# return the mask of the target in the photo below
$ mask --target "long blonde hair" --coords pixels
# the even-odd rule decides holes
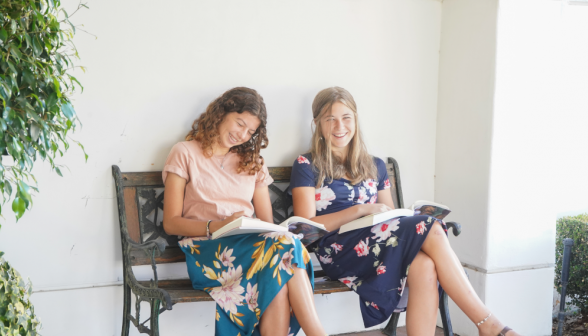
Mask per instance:
[[[313,102],[312,107],[314,122],[316,126],[312,136],[311,145],[311,152],[313,165],[318,173],[318,178],[316,188],[321,187],[326,178],[330,184],[334,179],[349,177],[351,183],[354,185],[368,179],[377,179],[377,170],[372,157],[368,153],[361,134],[357,114],[357,106],[351,94],[346,90],[340,87],[330,87],[319,92],[316,96]],[[323,116],[331,110],[332,104],[339,102],[347,106],[353,113],[355,120],[355,133],[348,146],[348,153],[345,160],[341,160],[338,156],[333,154],[330,141],[325,141],[321,134],[321,120]]]

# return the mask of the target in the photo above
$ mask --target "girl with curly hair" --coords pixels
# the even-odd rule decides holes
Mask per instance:
[[[433,335],[435,331],[439,296],[438,282],[453,300],[477,326],[481,336],[514,336],[518,334],[502,324],[481,301],[470,284],[457,257],[449,244],[444,223],[429,216],[413,216],[390,220],[365,228],[339,234],[339,229],[343,224],[361,217],[394,209],[386,166],[382,160],[368,154],[360,132],[355,101],[348,91],[338,86],[319,91],[312,104],[313,119],[316,129],[313,133],[310,152],[299,156],[293,165],[290,187],[293,199],[294,214],[324,224],[329,232],[319,240],[315,252],[327,276],[345,283],[359,295],[361,312],[366,327],[377,325],[387,320],[393,312],[407,311],[406,326],[409,335]]]
[[[163,179],[165,184],[163,225],[167,234],[187,237],[178,242],[185,254],[188,271],[193,287],[208,292],[217,303],[215,335],[295,335],[301,327],[308,336],[325,336],[314,306],[313,295],[313,271],[309,255],[296,236],[289,233],[249,234],[237,235],[211,240],[212,233],[241,216],[251,217],[255,211],[257,218],[267,222],[274,222],[268,187],[273,181],[259,151],[268,145],[266,126],[267,113],[263,98],[254,90],[241,86],[228,91],[213,101],[195,122],[185,141],[174,145],[163,168]]]

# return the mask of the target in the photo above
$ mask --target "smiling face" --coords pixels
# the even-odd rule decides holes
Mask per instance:
[[[219,135],[214,150],[215,154],[225,154],[232,147],[238,146],[250,140],[257,130],[261,123],[258,117],[255,116],[248,112],[239,113],[237,112],[231,112],[226,114],[224,119],[218,127],[218,133]]]
[[[345,156],[347,151],[348,146],[355,134],[356,130],[356,124],[354,112],[344,104],[340,102],[334,102],[328,112],[327,110],[320,119],[320,128],[321,134],[325,141],[330,142],[333,152]]]

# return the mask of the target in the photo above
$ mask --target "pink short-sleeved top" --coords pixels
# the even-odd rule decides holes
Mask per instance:
[[[187,181],[185,192],[183,208],[183,217],[200,221],[221,220],[239,211],[244,211],[246,216],[252,216],[254,209],[251,202],[255,188],[266,186],[274,182],[264,164],[261,171],[251,176],[247,172],[237,173],[237,169],[240,159],[238,154],[229,152],[225,155],[205,157],[199,142],[193,140],[178,143],[174,145],[166,161],[162,174],[164,184],[169,172],[174,173]]]

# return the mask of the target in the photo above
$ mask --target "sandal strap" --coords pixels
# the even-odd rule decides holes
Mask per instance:
[[[506,336],[506,334],[507,332],[513,330],[507,326],[505,326],[499,334],[498,336]]]

